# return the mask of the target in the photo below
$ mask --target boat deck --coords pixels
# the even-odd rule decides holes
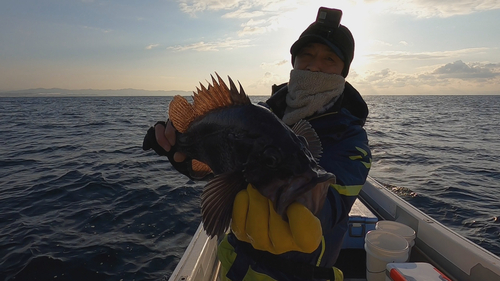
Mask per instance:
[[[350,213],[349,228],[344,239],[343,247],[335,265],[337,268],[341,269],[344,274],[344,280],[349,281],[358,281],[365,280],[366,272],[365,274],[366,266],[366,253],[364,249],[364,236],[369,231],[375,229],[375,225],[378,219],[358,198],[351,209]]]
[[[416,231],[415,245],[411,248],[410,262],[424,262],[430,264],[452,280],[474,281],[479,280],[500,280],[500,258],[461,236],[430,217],[393,193],[375,180],[369,177],[350,212],[349,227],[345,237],[338,261],[335,266],[342,270],[345,281],[357,281],[366,280],[366,253],[364,249],[364,238],[367,232],[375,228],[375,224],[379,219],[394,221],[410,226]],[[170,277],[168,281],[218,280],[219,264],[216,256],[218,243],[216,239],[208,238],[200,223],[199,228],[185,252],[178,265]]]

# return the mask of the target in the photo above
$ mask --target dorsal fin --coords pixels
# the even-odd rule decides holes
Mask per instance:
[[[238,81],[240,90],[239,93],[235,85],[230,77],[227,78],[229,78],[230,86],[231,99],[232,99],[234,105],[246,104],[250,104],[251,103],[249,98],[245,93],[240,83]],[[217,75],[219,80],[219,84],[221,82],[223,83],[222,79]]]
[[[303,136],[306,140],[308,144],[308,148],[311,153],[318,162],[322,153],[322,147],[321,142],[317,134],[308,121],[301,119],[292,127],[292,131],[297,135]]]
[[[250,104],[250,100],[243,91],[239,93],[230,77],[229,76],[230,89],[227,86],[216,72],[217,79],[218,77],[218,82],[212,77],[212,83],[214,84],[209,84],[207,89],[200,83],[201,87],[198,91],[193,98],[193,105],[196,115],[197,116],[201,116],[215,109],[221,108],[234,105],[245,104]]]
[[[240,91],[238,91],[234,83],[230,77],[228,77],[230,86],[229,89],[227,86],[217,73],[215,73],[218,80],[217,82],[212,75],[212,84],[208,83],[208,87],[206,87],[200,83],[200,88],[197,88],[197,92],[193,96],[193,102],[192,106],[184,97],[178,96],[174,97],[169,106],[169,119],[172,120],[174,127],[181,133],[185,132],[191,123],[196,118],[204,115],[213,110],[230,106],[237,105],[250,104],[251,102],[249,98],[245,93],[240,84]]]

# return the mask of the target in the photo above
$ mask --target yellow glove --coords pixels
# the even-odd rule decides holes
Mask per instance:
[[[287,210],[287,214],[289,222],[285,222],[275,211],[272,202],[267,198],[260,194],[253,186],[249,184],[246,189],[239,192],[236,197],[234,203],[231,226],[233,232],[239,240],[251,243],[254,248],[260,250],[267,251],[274,254],[281,254],[290,251],[298,251],[306,253],[310,253],[317,249],[322,239],[322,230],[320,221],[302,204],[295,202],[290,205]]]

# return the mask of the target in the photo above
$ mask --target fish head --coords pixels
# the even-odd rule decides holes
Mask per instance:
[[[258,189],[260,193],[268,198],[273,202],[275,210],[279,214],[286,220],[286,210],[289,205],[296,201],[307,207],[312,213],[317,214],[321,209],[325,200],[327,191],[330,185],[335,183],[335,175],[324,170],[317,162],[315,158],[309,150],[307,142],[304,137],[296,135],[287,127],[283,130],[277,130],[273,133],[259,139],[254,139],[254,145],[247,161],[244,166],[244,176],[246,180]]]

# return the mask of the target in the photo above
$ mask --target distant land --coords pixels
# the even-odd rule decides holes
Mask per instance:
[[[186,96],[194,95],[192,91],[171,90],[167,91],[159,90],[155,91],[138,89],[122,89],[114,90],[108,89],[104,90],[90,89],[71,90],[58,88],[35,88],[37,89],[32,89],[9,91],[0,91],[0,97],[93,97],[116,96],[173,96],[177,95]],[[476,95],[500,95],[498,91],[493,92],[483,93]],[[460,93],[459,95],[470,95],[474,96],[477,94],[466,94]],[[448,93],[443,93],[439,95],[455,95]],[[366,94],[364,96],[368,96],[371,94]],[[421,95],[427,95],[426,93]]]
[[[0,92],[0,97],[74,97],[97,96],[169,96],[182,95],[187,96],[192,95],[192,91],[177,91],[173,90],[169,91],[152,91],[136,89],[103,90],[88,89],[72,90],[56,88],[47,89],[43,88],[36,88],[38,89],[33,89],[10,91],[6,91]]]

